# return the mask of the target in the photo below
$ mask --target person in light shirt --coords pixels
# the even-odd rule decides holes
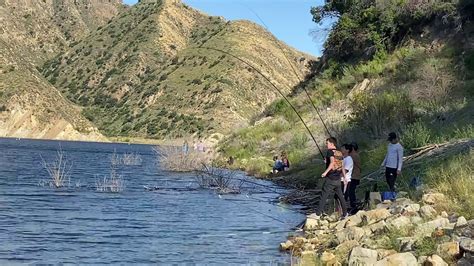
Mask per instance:
[[[403,147],[399,142],[398,138],[395,132],[389,133],[387,141],[389,141],[387,152],[386,156],[381,165],[383,167],[386,169],[385,173],[386,177],[386,181],[391,192],[395,192],[395,185],[397,177],[401,174],[402,167],[403,161],[403,151],[404,151]]]
[[[350,154],[353,150],[353,148],[351,144],[345,144],[341,146],[341,151],[343,155],[343,163],[341,180],[342,184],[342,188],[346,202],[349,198],[348,188],[352,178],[352,175],[354,164],[353,160]]]

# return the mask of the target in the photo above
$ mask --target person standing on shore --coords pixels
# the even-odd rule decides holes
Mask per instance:
[[[395,183],[397,178],[401,173],[403,161],[403,148],[399,141],[397,136],[395,132],[389,133],[387,141],[389,141],[387,152],[384,160],[381,165],[383,167],[386,169],[385,173],[386,177],[386,181],[391,192],[395,192]]]
[[[182,147],[182,152],[186,155],[188,154],[189,150],[189,146],[187,140],[185,140]]]
[[[350,154],[351,158],[352,156],[353,164],[353,169],[352,174],[351,181],[349,184],[348,192],[349,196],[350,206],[351,207],[350,214],[354,214],[357,212],[357,208],[356,203],[357,203],[356,190],[357,186],[360,184],[361,172],[361,163],[360,156],[358,152],[358,147],[357,143],[353,142],[352,144],[351,142],[352,147],[352,151]]]
[[[337,141],[334,137],[330,137],[326,140],[327,150],[325,158],[326,169],[321,177],[325,178],[322,188],[322,194],[316,214],[320,215],[324,213],[326,202],[330,194],[336,194],[339,201],[341,205],[342,211],[342,215],[341,219],[347,218],[347,209],[341,186],[342,164],[342,160],[340,155],[340,151],[336,150]]]

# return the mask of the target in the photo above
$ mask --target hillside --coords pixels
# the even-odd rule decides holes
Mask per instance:
[[[142,1],[121,14],[102,27],[74,45],[68,50],[45,63],[42,70],[47,79],[73,102],[84,107],[83,114],[109,136],[126,136],[151,138],[176,137],[191,135],[206,136],[216,133],[227,134],[238,128],[248,125],[251,118],[265,109],[268,104],[280,96],[250,67],[226,54],[201,47],[222,49],[244,59],[268,76],[287,94],[298,81],[297,77],[287,74],[289,67],[287,56],[300,72],[304,72],[307,64],[312,58],[276,41],[270,33],[255,24],[245,21],[228,22],[221,18],[207,16],[177,1]]]
[[[339,15],[339,20],[332,30],[326,43],[324,54],[315,70],[304,83],[329,130],[328,134],[308,100],[301,87],[295,89],[290,100],[297,108],[324,150],[324,140],[329,134],[336,137],[340,144],[356,141],[360,147],[363,174],[375,173],[383,159],[386,147],[386,134],[392,130],[399,133],[407,155],[416,152],[418,147],[474,138],[474,43],[473,4],[469,1],[451,1],[441,4],[436,1],[413,6],[406,3],[388,4],[382,8],[374,4],[360,5],[349,8],[346,4],[336,5],[330,0],[326,6],[313,9],[315,21],[319,21],[326,15]],[[223,159],[233,156],[237,167],[262,176],[267,176],[273,155],[278,155],[283,151],[287,151],[293,169],[278,180],[293,187],[316,188],[321,180],[316,177],[323,172],[319,152],[303,126],[289,106],[282,100],[277,100],[264,112],[255,118],[255,123],[250,127],[237,131],[220,143],[220,152]],[[455,174],[457,162],[467,156],[462,154],[441,159],[426,158],[407,170],[399,184],[400,189],[408,189],[411,177],[420,176],[429,187],[443,190],[450,196],[453,208],[472,216],[472,209],[465,204],[470,196],[464,190],[450,185],[453,179],[471,189],[472,175]],[[385,183],[381,181],[379,185],[384,189]]]
[[[37,69],[45,61],[59,52],[64,50],[72,43],[83,37],[100,25],[104,23],[125,7],[118,1],[93,0],[75,1],[21,1],[5,0],[0,2],[0,123],[1,127],[0,136],[5,137],[21,137],[59,139],[88,140],[106,140],[89,121],[83,118],[79,109],[61,95],[59,91],[46,81]]]

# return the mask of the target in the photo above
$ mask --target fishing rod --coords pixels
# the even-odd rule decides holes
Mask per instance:
[[[275,84],[266,76],[258,69],[251,64],[245,60],[229,52],[217,48],[207,47],[201,46],[196,47],[199,49],[204,49],[216,51],[230,56],[240,61],[245,64],[251,68],[259,74],[267,81],[271,84],[271,85],[283,98],[289,105],[296,114],[310,135],[318,150],[322,158],[324,158],[324,155],[314,136],[302,117],[291,102],[289,100]]]
[[[301,84],[304,83],[302,79],[291,62],[291,61],[286,54],[281,44],[272,33],[272,37],[286,59],[296,77],[297,77]],[[303,86],[301,86],[313,108],[316,112],[326,131],[329,136],[332,136],[325,122],[317,108],[314,103],[306,88]],[[259,20],[267,30],[268,31],[270,31],[269,28],[260,16],[253,10],[249,7],[245,5],[244,6],[252,12]]]

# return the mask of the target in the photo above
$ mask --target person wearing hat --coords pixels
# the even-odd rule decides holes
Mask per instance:
[[[401,172],[403,161],[403,148],[399,141],[397,136],[395,132],[389,133],[387,141],[389,141],[387,152],[384,160],[380,166],[385,167],[386,171],[385,172],[387,184],[388,184],[390,191],[395,192],[395,184],[397,176],[401,174]]]

